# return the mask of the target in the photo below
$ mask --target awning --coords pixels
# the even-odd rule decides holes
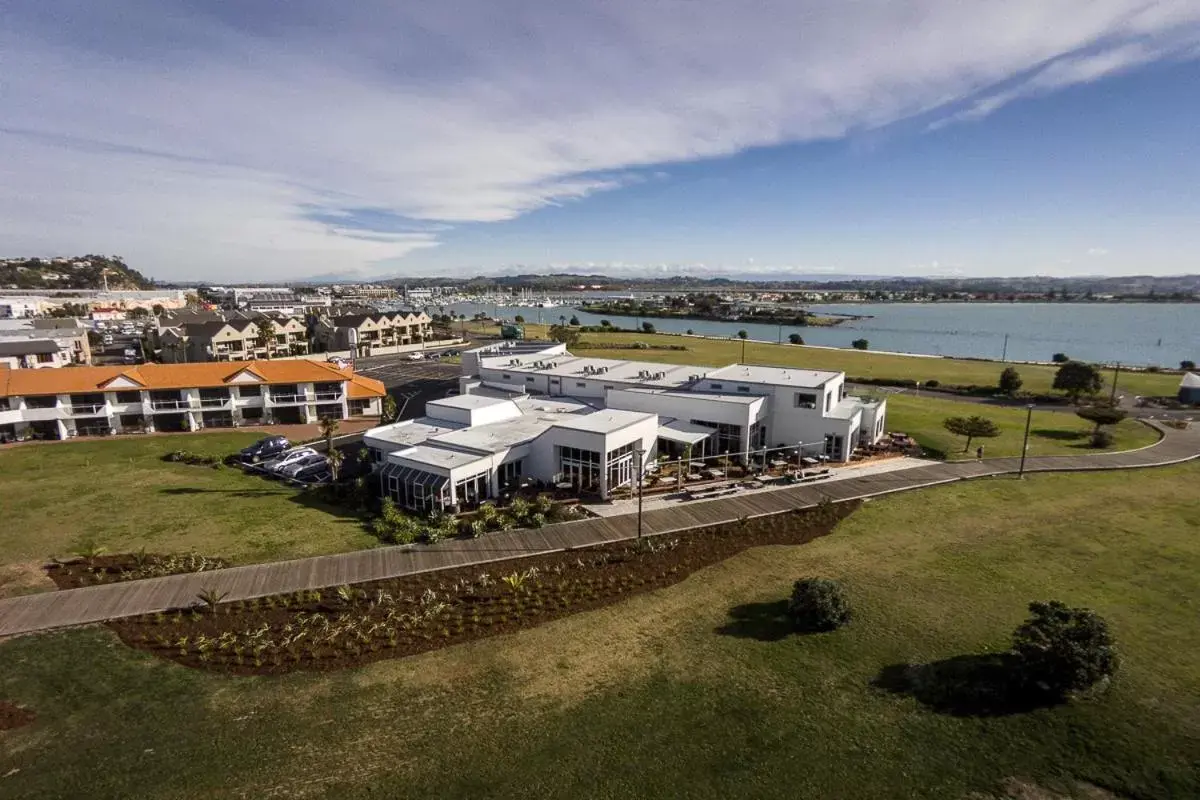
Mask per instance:
[[[681,420],[675,420],[659,426],[657,437],[684,444],[693,445],[700,442],[716,433],[715,429]]]
[[[449,480],[446,476],[436,474],[397,464],[389,463],[382,472],[382,476],[388,478],[395,477],[401,485],[422,486],[429,490],[436,490],[445,486]]]

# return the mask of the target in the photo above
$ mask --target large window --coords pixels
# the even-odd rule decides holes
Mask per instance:
[[[388,464],[381,473],[381,487],[386,496],[392,497],[398,505],[405,508],[421,511],[443,510],[449,503],[449,481],[447,477],[409,467],[405,467],[395,464]]]
[[[637,467],[635,463],[635,451],[636,443],[632,442],[607,453],[607,481],[609,490],[632,483],[637,472]]]
[[[116,393],[116,399],[118,403],[126,404],[129,403],[141,403],[141,395],[140,391],[124,391]]]
[[[487,470],[455,482],[455,497],[457,502],[462,505],[473,506],[491,497],[489,472]]]
[[[697,419],[691,419],[692,423],[717,430],[715,441],[709,445],[709,455],[717,455],[723,453],[733,453],[740,452],[742,448],[741,440],[742,426],[725,423],[720,423]]]
[[[501,465],[498,472],[500,486],[506,486],[518,482],[523,474],[523,465],[524,459],[517,460],[508,462]]]
[[[601,463],[601,453],[577,448],[559,447],[559,471],[562,482],[570,483],[576,491],[597,491],[600,485]]]
[[[817,395],[813,393],[796,392],[794,396],[794,407],[801,408],[815,409],[817,406]]]

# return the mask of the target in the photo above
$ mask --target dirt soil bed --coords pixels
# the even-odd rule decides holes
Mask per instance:
[[[242,675],[282,673],[297,670],[335,670],[388,658],[402,657],[471,640],[532,627],[557,618],[618,602],[626,597],[677,583],[692,573],[755,546],[803,544],[831,532],[859,504],[841,503],[780,515],[703,528],[669,536],[442,571],[361,584],[226,603],[210,597],[208,605],[108,622],[126,644],[187,666]]]
[[[36,714],[32,711],[7,701],[0,700],[0,731],[14,729],[32,723],[36,718]]]
[[[46,573],[59,589],[71,589],[102,584],[225,568],[231,565],[223,559],[204,556],[192,553],[168,555],[138,553],[90,556],[46,565]]]

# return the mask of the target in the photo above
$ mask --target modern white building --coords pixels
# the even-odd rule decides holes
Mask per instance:
[[[464,352],[459,395],[427,403],[424,417],[369,430],[363,439],[378,464],[382,491],[407,508],[429,510],[475,504],[526,478],[607,498],[613,489],[631,483],[639,473],[634,453],[642,452],[642,468],[658,457],[766,462],[769,450],[798,453],[846,462],[857,446],[876,443],[885,430],[886,402],[846,396],[844,373],[748,365],[713,368],[574,356],[561,344],[514,341]]]

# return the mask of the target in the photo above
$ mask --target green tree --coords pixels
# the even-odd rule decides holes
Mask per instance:
[[[967,452],[970,448],[973,438],[993,438],[1000,435],[1000,429],[992,420],[979,416],[971,416],[969,417],[948,417],[943,422],[943,427],[952,434],[967,437],[963,452]]]
[[[1000,375],[999,379],[998,388],[1001,393],[1006,395],[1013,396],[1023,386],[1023,381],[1019,373],[1015,368],[1010,366],[1004,369]]]
[[[1077,409],[1076,413],[1078,417],[1095,424],[1094,432],[1099,432],[1102,426],[1118,424],[1126,418],[1127,413],[1119,408],[1107,406],[1090,406]]]
[[[320,418],[318,426],[320,433],[325,440],[326,452],[329,453],[333,450],[332,440],[340,426],[340,422],[337,418],[330,416]]]
[[[1192,371],[1196,369],[1196,363],[1191,360],[1184,360],[1180,362],[1180,369],[1186,371]]]
[[[164,307],[160,304],[152,304],[152,311],[155,316],[161,316],[165,311]]]
[[[1029,609],[1031,616],[1014,631],[1012,651],[1017,658],[1019,676],[1027,689],[1061,699],[1089,688],[1113,675],[1119,667],[1119,656],[1106,621],[1093,611],[1085,608],[1071,608],[1059,601],[1031,602]]]
[[[1052,359],[1053,363],[1067,363],[1070,359],[1065,353],[1060,352],[1053,354]]]
[[[135,307],[128,310],[127,315],[129,319],[144,319],[150,317],[150,311],[142,307]]]
[[[398,415],[398,410],[395,398],[389,394],[383,398],[381,408],[381,423],[389,423],[394,421]]]
[[[517,324],[524,324],[525,320],[524,316],[519,314],[514,317],[514,322]]]
[[[326,459],[330,470],[332,482],[336,483],[338,480],[340,469],[344,461],[344,454],[338,449],[327,450]]]
[[[648,322],[642,322],[642,328],[643,332],[649,334],[654,334],[656,331],[655,327],[652,323]]]
[[[748,332],[744,329],[740,329],[737,333],[738,338],[744,340],[748,338]]]
[[[256,343],[259,348],[265,349],[267,359],[270,360],[272,347],[274,343],[275,331],[275,326],[273,321],[269,318],[264,318],[258,322],[258,335],[256,339]]]
[[[600,319],[600,326],[606,328],[611,327],[611,322],[606,319]]]
[[[574,327],[580,327],[581,323],[577,315],[573,315],[570,319],[569,324]]]
[[[819,578],[807,578],[795,582],[792,594],[788,604],[788,614],[797,630],[814,632],[835,630],[850,621],[852,614],[850,604],[840,583],[834,580]]]
[[[690,336],[694,335],[694,330],[690,328],[686,330],[686,335]]]
[[[1095,366],[1081,362],[1067,361],[1057,371],[1052,385],[1054,389],[1063,391],[1071,401],[1077,403],[1083,394],[1093,395],[1100,391],[1103,385],[1103,377]]]
[[[560,325],[553,325],[549,330],[549,335],[552,340],[560,342],[571,348],[577,344],[580,338],[580,332],[576,329]]]
[[[789,342],[794,345],[803,345],[804,341],[801,335],[797,333],[793,333],[789,335]]]
[[[851,344],[853,348],[859,350],[867,350],[869,346],[869,341],[864,338],[855,339]]]

